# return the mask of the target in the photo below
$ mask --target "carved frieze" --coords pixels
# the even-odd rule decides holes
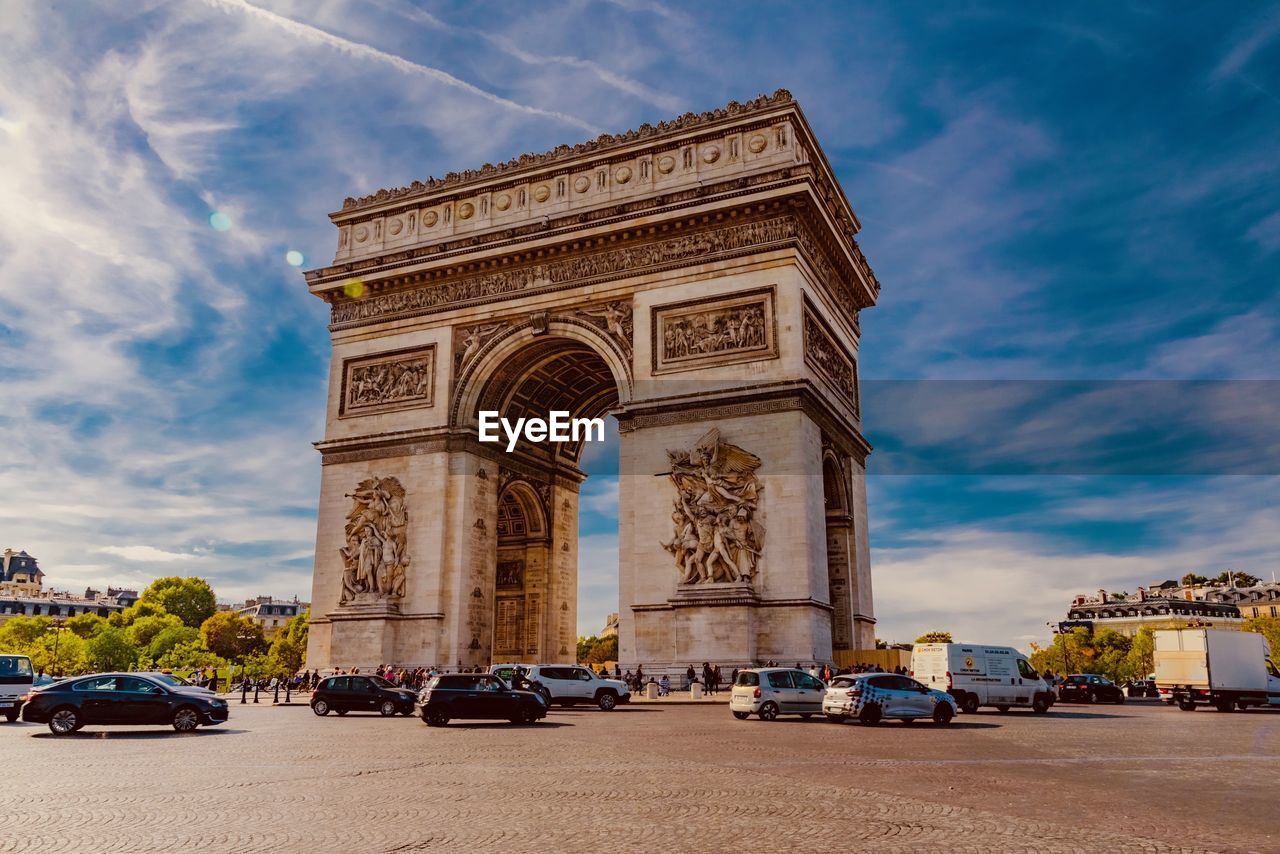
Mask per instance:
[[[523,560],[506,560],[497,562],[496,579],[496,584],[499,588],[508,587],[523,587],[525,565]]]
[[[406,548],[408,516],[405,504],[405,490],[395,477],[365,479],[359,483],[354,492],[345,496],[354,500],[345,524],[345,546],[339,549],[344,566],[340,604],[371,604],[383,600],[399,600],[405,594],[405,571],[410,561]]]
[[[773,287],[739,294],[733,297],[684,302],[652,307],[652,336],[653,370],[655,374],[728,363],[777,357]]]
[[[334,303],[331,312],[332,323],[336,327],[411,315],[437,308],[452,308],[471,302],[586,283],[595,278],[622,275],[638,275],[697,259],[702,262],[745,250],[758,250],[774,244],[799,241],[803,228],[796,216],[784,215],[758,221],[717,228],[589,254],[574,255],[560,260],[465,277],[452,278],[431,286],[397,291]],[[810,239],[811,251],[822,251]]]
[[[759,457],[739,447],[722,441],[718,429],[712,427],[691,450],[667,450],[670,467],[668,475],[677,493],[672,514],[673,538],[662,546],[674,557],[680,585],[692,585],[712,583],[743,582],[754,586],[766,531],[756,518],[763,486],[755,473],[762,463]]]
[[[816,313],[806,300],[804,308],[803,328],[805,361],[816,371],[830,381],[853,405],[856,413],[858,406],[858,393],[856,369],[853,361],[845,352],[824,322]]]
[[[432,406],[434,395],[435,346],[431,345],[423,348],[398,351],[345,360],[343,364],[342,395],[340,414],[344,416]]]

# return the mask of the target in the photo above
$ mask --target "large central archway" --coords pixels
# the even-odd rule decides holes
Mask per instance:
[[[474,630],[480,648],[472,650],[478,663],[503,662],[533,663],[563,659],[576,649],[579,566],[577,518],[581,481],[586,477],[580,465],[589,435],[584,430],[576,441],[534,443],[523,439],[500,456],[493,526],[495,537],[491,582],[485,577],[481,594],[491,606],[478,617],[490,621]],[[625,375],[616,378],[607,358],[611,346],[594,332],[563,319],[549,320],[545,325],[510,329],[476,357],[476,369],[465,374],[468,385],[459,389],[459,419],[464,430],[477,420],[479,411],[497,412],[513,423],[522,418],[547,418],[551,411],[568,412],[572,418],[595,419],[617,409],[628,386]]]

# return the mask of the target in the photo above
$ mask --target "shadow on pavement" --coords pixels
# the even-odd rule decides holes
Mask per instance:
[[[56,736],[48,731],[33,733],[31,737],[63,740],[88,739],[139,739],[194,738],[230,734],[242,734],[247,731],[234,729],[203,728],[192,732],[182,733],[171,730],[83,730],[64,736]]]

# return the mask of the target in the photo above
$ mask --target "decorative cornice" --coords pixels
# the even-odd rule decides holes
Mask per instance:
[[[585,155],[604,153],[628,144],[695,129],[726,119],[742,117],[794,102],[791,92],[779,88],[771,95],[761,95],[744,103],[731,101],[724,107],[701,113],[688,112],[678,118],[653,125],[648,123],[620,134],[602,134],[595,139],[574,145],[565,144],[540,154],[526,153],[503,163],[485,164],[479,168],[448,173],[442,178],[429,177],[426,181],[416,181],[405,187],[382,189],[365,197],[344,199],[342,208],[344,212],[428,194],[514,173],[555,164]]]
[[[601,239],[598,243],[614,248],[592,253],[573,246],[546,250],[546,256],[567,255],[564,259],[522,264],[466,276],[444,270],[432,274],[410,274],[409,280],[431,279],[427,285],[366,294],[359,299],[335,298],[331,311],[331,331],[390,320],[417,316],[521,296],[527,296],[667,270],[783,248],[800,248],[822,283],[833,290],[835,301],[853,321],[855,311],[871,302],[855,284],[857,278],[846,264],[843,276],[801,218],[777,204],[770,218],[704,227],[697,230],[664,229],[656,239],[634,240],[619,247],[616,240]]]

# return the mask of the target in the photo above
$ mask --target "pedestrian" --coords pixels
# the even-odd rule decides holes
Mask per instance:
[[[731,673],[730,681],[731,685],[736,685],[739,671],[735,666]]]
[[[703,662],[701,670],[702,683],[708,694],[712,693],[712,672],[708,662]]]
[[[722,672],[720,667],[717,663],[712,669],[713,685],[713,693],[717,693],[722,680]]]
[[[659,681],[659,696],[668,696],[670,692],[670,681],[668,676],[664,673]]]
[[[685,676],[686,674],[687,687],[691,688],[696,678],[696,674],[693,665],[689,663]]]

